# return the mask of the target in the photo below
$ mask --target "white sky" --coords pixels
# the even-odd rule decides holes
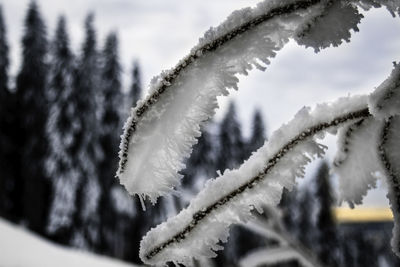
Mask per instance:
[[[255,107],[261,108],[266,120],[269,133],[291,118],[303,106],[331,100],[343,95],[370,92],[388,76],[392,67],[392,61],[400,61],[400,18],[393,19],[389,13],[382,9],[367,12],[359,27],[361,31],[353,35],[351,42],[338,48],[331,48],[314,55],[313,50],[300,47],[292,42],[284,48],[272,62],[266,72],[254,71],[248,76],[240,79],[239,92],[235,92],[228,100],[234,99],[238,103],[239,116],[247,130]],[[162,70],[173,67],[190,49],[210,26],[216,26],[226,18],[233,10],[255,4],[259,1],[253,0],[145,0],[37,0],[48,28],[49,36],[53,36],[57,17],[65,13],[74,50],[78,53],[83,37],[83,22],[88,11],[94,11],[96,18],[95,23],[98,30],[99,43],[102,47],[106,33],[112,30],[117,30],[120,41],[120,53],[124,71],[124,82],[128,83],[133,59],[139,59],[142,69],[144,84],[146,88],[152,76],[158,75]],[[22,34],[24,16],[29,0],[2,0],[2,5],[8,31],[8,38],[11,48],[12,74],[17,73],[20,55],[19,45]],[[365,201],[370,205],[379,205],[386,204],[385,194],[383,190],[377,190]],[[216,116],[221,116],[226,106],[228,99],[222,99],[221,110]],[[327,144],[334,144],[334,139],[330,138]],[[334,154],[331,149],[328,155]]]

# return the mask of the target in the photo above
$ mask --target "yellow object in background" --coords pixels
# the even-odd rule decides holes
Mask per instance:
[[[365,208],[361,207],[352,209],[347,207],[339,207],[334,209],[334,214],[336,219],[339,223],[352,222],[376,222],[393,221],[393,216],[392,211],[388,208]]]

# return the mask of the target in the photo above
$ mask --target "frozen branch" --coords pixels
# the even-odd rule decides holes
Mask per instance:
[[[304,166],[315,156],[321,156],[324,150],[311,138],[316,135],[323,135],[323,132],[370,116],[366,103],[366,97],[354,97],[349,99],[342,99],[330,105],[320,105],[311,113],[304,109],[287,125],[282,126],[271,138],[269,143],[259,150],[246,162],[238,170],[226,171],[223,176],[209,182],[204,189],[191,203],[188,208],[151,231],[142,239],[140,255],[143,261],[150,264],[155,264],[168,261],[174,261],[184,263],[189,262],[192,257],[211,256],[215,255],[211,250],[220,248],[217,244],[219,239],[226,241],[228,228],[230,224],[246,221],[251,217],[251,210],[255,208],[261,211],[261,206],[265,204],[276,205],[280,198],[283,186],[290,188],[294,182],[294,178],[304,175]],[[255,169],[262,167],[256,175],[251,176]],[[277,144],[283,144],[278,149]]]
[[[363,197],[367,194],[368,190],[375,187],[377,178],[377,171],[381,170],[379,162],[379,157],[377,151],[377,145],[380,139],[380,130],[382,126],[382,122],[371,117],[370,118],[358,121],[356,123],[340,129],[337,140],[338,148],[333,167],[333,171],[339,175],[339,181],[340,201],[345,200],[352,207],[356,204],[361,204]]]
[[[268,220],[260,217],[262,216],[255,216],[256,218],[243,225],[245,227],[267,238],[278,241],[278,247],[267,247],[250,253],[240,260],[239,265],[242,266],[258,266],[264,264],[284,262],[291,260],[296,260],[304,266],[318,267],[323,265],[317,260],[310,251],[301,244],[292,238],[283,225],[281,217],[276,207],[269,206],[264,208],[264,211],[267,215]]]
[[[181,176],[177,172],[183,168],[183,160],[189,156],[191,149],[200,133],[200,125],[206,120],[213,115],[217,106],[216,96],[228,94],[227,88],[237,88],[237,74],[246,74],[254,67],[264,70],[269,61],[284,44],[299,31],[303,30],[302,25],[320,13],[324,9],[325,0],[290,0],[286,1],[265,1],[253,9],[249,8],[234,12],[226,21],[216,28],[211,28],[200,41],[185,58],[181,60],[175,68],[164,72],[159,76],[154,78],[150,87],[150,93],[145,100],[139,102],[137,107],[131,111],[131,115],[125,124],[120,149],[120,162],[117,174],[121,182],[131,194],[137,194],[141,197],[148,198],[153,202],[160,196],[170,193],[179,183]]]
[[[382,130],[381,142],[379,145],[379,152],[381,161],[386,173],[388,188],[388,196],[393,213],[394,219],[394,225],[392,241],[391,242],[394,253],[400,258],[400,185],[399,167],[398,166],[400,160],[399,143],[398,138],[400,131],[400,117],[396,116],[397,117],[389,117],[385,123]]]

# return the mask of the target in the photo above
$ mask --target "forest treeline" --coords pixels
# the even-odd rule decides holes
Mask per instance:
[[[184,177],[181,187],[182,195],[163,198],[154,206],[147,205],[147,210],[143,211],[139,200],[130,196],[115,177],[118,164],[118,152],[123,123],[132,107],[141,98],[142,92],[140,65],[135,61],[132,67],[129,88],[124,88],[121,78],[122,67],[119,58],[118,37],[115,32],[109,33],[103,44],[99,44],[96,33],[94,15],[90,12],[84,22],[85,35],[79,51],[71,50],[66,17],[60,16],[54,34],[49,34],[36,1],[31,1],[26,13],[21,45],[22,49],[21,62],[15,80],[11,80],[9,73],[9,49],[3,11],[0,5],[0,216],[12,222],[23,225],[41,236],[60,244],[82,249],[136,263],[141,263],[138,255],[140,239],[149,229],[188,205],[189,201],[200,189],[206,180],[217,175],[217,170],[236,168],[266,141],[264,120],[260,111],[256,109],[252,118],[250,136],[245,138],[236,115],[236,106],[232,101],[220,122],[212,121],[204,126],[200,137],[182,173]],[[348,266],[364,266],[367,254],[366,240],[343,242],[343,237],[339,234],[331,210],[334,199],[331,193],[327,163],[323,162],[310,183],[291,193],[286,192],[280,205],[288,232],[317,255],[325,266],[343,266],[343,261]],[[241,226],[232,229],[229,243],[214,262],[219,266],[234,266],[241,257],[255,248],[273,245],[272,241],[265,239]],[[369,266],[378,260],[368,257]],[[291,267],[297,263],[285,263]]]

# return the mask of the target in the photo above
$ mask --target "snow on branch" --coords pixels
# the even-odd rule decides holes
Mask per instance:
[[[394,253],[400,258],[400,186],[400,169],[399,165],[400,159],[399,143],[400,125],[400,119],[399,115],[394,117],[389,117],[385,123],[381,135],[381,141],[379,145],[379,150],[380,158],[386,174],[388,186],[388,196],[394,217],[394,224],[393,235],[391,243]]]
[[[392,243],[393,251],[400,257],[400,170],[399,164],[400,160],[399,144],[400,128],[400,65],[395,63],[394,68],[391,74],[368,98],[368,106],[372,116],[340,130],[338,141],[338,150],[333,170],[339,174],[339,183],[341,198],[349,203],[352,207],[356,204],[361,204],[364,197],[369,189],[375,187],[376,179],[384,175],[388,184],[388,197],[394,217],[394,224]]]
[[[315,52],[318,52],[322,49],[332,46],[337,47],[344,41],[349,42],[350,40],[351,34],[350,30],[358,31],[359,30],[357,26],[360,21],[363,17],[363,15],[359,13],[357,7],[351,4],[350,1],[345,2],[343,1],[329,1],[323,13],[313,19],[307,24],[303,32],[297,36],[296,40],[299,44],[314,48]]]
[[[392,116],[399,115],[400,113],[400,64],[394,63],[394,68],[389,78],[384,81],[371,95],[369,99],[369,107],[375,118],[380,119],[386,119]]]
[[[370,111],[373,116],[365,120],[361,120],[339,130],[338,143],[338,149],[333,168],[334,172],[339,173],[339,184],[341,200],[345,200],[352,208],[356,204],[362,204],[363,197],[367,194],[368,190],[375,187],[377,178],[385,172],[380,163],[381,157],[379,154],[381,150],[378,146],[382,139],[382,130],[386,120],[392,116],[400,115],[400,65],[396,64],[389,77],[375,90],[370,95],[368,99],[368,106]]]
[[[189,156],[192,146],[197,142],[196,138],[200,136],[200,125],[213,115],[217,106],[216,96],[228,94],[227,88],[237,88],[237,74],[246,74],[254,67],[264,70],[270,59],[288,42],[289,38],[304,30],[303,24],[309,21],[322,12],[327,1],[323,0],[296,0],[280,1],[274,0],[261,2],[256,8],[247,8],[234,12],[226,21],[216,28],[211,28],[185,58],[181,60],[175,68],[165,71],[153,79],[150,88],[150,92],[146,99],[139,102],[137,107],[131,111],[131,115],[125,124],[120,149],[120,162],[117,174],[121,182],[131,194],[137,194],[143,198],[148,198],[154,203],[158,197],[169,193],[179,184],[181,176],[178,172],[184,167],[183,160]]]
[[[353,0],[354,3],[359,6],[365,10],[368,10],[373,7],[375,8],[379,8],[380,7],[385,6],[386,8],[391,14],[394,18],[396,15],[400,15],[400,6],[398,0]]]
[[[339,175],[339,188],[341,200],[345,200],[352,208],[356,204],[362,204],[363,197],[367,194],[368,190],[375,187],[378,174],[377,171],[381,170],[376,146],[367,144],[378,144],[380,139],[380,134],[383,122],[376,120],[372,118],[360,120],[351,125],[341,128],[338,135],[338,149],[333,166],[333,171]]]
[[[367,96],[355,96],[340,99],[334,103],[318,105],[311,113],[309,108],[303,108],[290,123],[284,125],[272,135],[269,142],[252,155],[238,170],[226,170],[223,175],[208,182],[205,187],[191,202],[187,209],[182,210],[178,215],[148,232],[141,243],[140,256],[145,263],[152,264],[157,264],[170,261],[186,264],[191,263],[191,258],[210,257],[215,256],[214,250],[222,249],[218,244],[220,240],[226,243],[230,224],[245,222],[252,217],[251,212],[254,208],[260,212],[264,204],[275,205],[279,202],[283,187],[291,189],[295,182],[295,178],[304,176],[304,166],[316,157],[321,157],[324,153],[324,147],[316,142],[314,138],[323,138],[325,131],[335,131],[339,126],[366,118],[370,116],[367,106]]]

